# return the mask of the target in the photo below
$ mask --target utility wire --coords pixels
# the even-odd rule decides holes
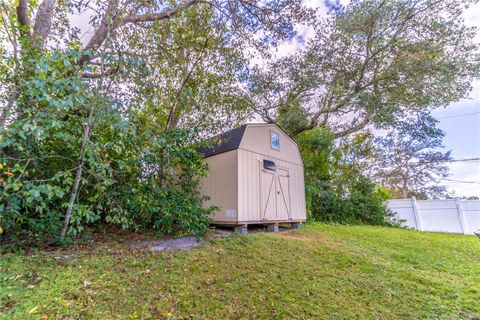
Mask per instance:
[[[480,158],[469,158],[467,159],[456,159],[442,160],[430,161],[426,161],[410,162],[413,164],[433,163],[442,162],[461,162],[476,161],[480,161]]]
[[[453,182],[463,183],[474,184],[480,184],[480,181],[465,181],[461,180],[449,179],[443,178],[445,179],[440,179],[443,180]]]
[[[439,120],[444,119],[455,118],[467,116],[478,114],[480,114],[480,110],[479,112],[475,112],[464,114],[454,115],[446,116],[437,118],[435,118]]]

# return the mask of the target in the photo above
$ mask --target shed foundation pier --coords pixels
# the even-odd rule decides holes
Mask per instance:
[[[267,232],[279,232],[279,227],[278,223],[274,223],[276,224],[268,224],[267,227]]]
[[[248,227],[245,223],[245,225],[239,225],[234,228],[234,231],[241,234],[248,234]]]

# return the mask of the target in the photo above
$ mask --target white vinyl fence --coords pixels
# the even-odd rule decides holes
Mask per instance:
[[[480,201],[476,200],[462,200],[458,199],[436,200],[419,200],[413,199],[401,199],[389,200],[387,206],[391,211],[395,213],[396,219],[404,221],[402,225],[422,231],[444,232],[470,234],[480,229]]]

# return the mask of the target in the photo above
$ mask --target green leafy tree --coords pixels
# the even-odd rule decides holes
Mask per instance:
[[[304,163],[307,203],[307,207],[310,219],[319,221],[358,224],[356,223],[383,225],[387,214],[385,202],[388,197],[388,193],[365,175],[363,166],[357,162],[358,158],[367,159],[372,155],[371,138],[367,135],[359,135],[340,146],[335,146],[333,142],[334,136],[328,129],[319,127],[312,130],[307,131],[297,136]]]
[[[225,125],[232,125],[243,111],[237,86],[242,76],[246,48],[238,44],[255,45],[257,52],[264,54],[277,42],[292,36],[294,21],[304,21],[311,16],[297,0],[268,1],[206,2],[196,0],[157,2],[107,0],[92,2],[76,1],[70,2],[17,0],[2,2],[0,10],[1,71],[0,96],[0,159],[1,167],[0,223],[4,236],[53,242],[57,233],[61,238],[78,233],[86,226],[100,221],[119,224],[126,228],[152,228],[164,233],[199,234],[206,230],[208,209],[201,209],[201,196],[194,190],[205,170],[193,146],[206,132]],[[87,12],[93,35],[84,44],[81,40],[81,30],[71,27],[69,15]],[[263,38],[253,37],[262,32]]]
[[[247,63],[241,47],[224,46],[224,35],[227,31],[225,26],[212,26],[207,22],[212,21],[212,12],[205,7],[197,7],[181,13],[169,23],[168,27],[154,27],[143,32],[135,32],[130,35],[135,43],[144,43],[139,50],[136,46],[123,48],[126,58],[142,62],[142,67],[132,69],[127,76],[134,83],[133,90],[122,90],[121,95],[129,94],[129,99],[125,106],[144,116],[144,123],[151,121],[150,127],[159,133],[166,132],[178,127],[195,128],[199,134],[207,132],[211,134],[236,125],[246,117],[247,109],[242,100],[243,92],[239,86]]]
[[[81,172],[87,167],[88,176],[84,180],[93,181],[97,180],[108,181],[100,169],[102,165],[96,154],[100,150],[99,145],[90,139],[92,125],[94,120],[101,120],[100,115],[105,116],[106,101],[92,92],[75,74],[76,66],[70,62],[81,54],[78,52],[52,52],[51,54],[41,57],[31,63],[33,78],[22,81],[17,103],[23,110],[0,136],[0,161],[3,170],[1,180],[3,187],[0,192],[0,223],[4,232],[17,236],[48,242],[58,234],[65,210],[71,214],[74,202],[68,200],[74,189],[77,196]],[[90,223],[98,219],[98,215],[84,209],[82,215],[88,215],[87,219]],[[94,105],[97,110],[95,118],[93,111]],[[24,230],[29,232],[25,237]]]
[[[461,16],[464,8],[468,8],[471,1],[459,3],[453,0],[387,1],[353,1],[347,6],[339,8],[315,24],[315,35],[301,52],[273,62],[265,68],[257,68],[251,83],[252,106],[265,121],[280,124],[292,137],[318,126],[327,126],[334,134],[335,138],[346,137],[367,127],[387,128],[410,113],[429,111],[449,104],[467,96],[471,88],[471,80],[478,78],[479,47],[475,40],[476,29],[465,27]]]
[[[417,118],[409,119],[398,124],[399,128],[388,133],[385,137],[381,137],[376,140],[377,149],[371,172],[377,181],[391,192],[392,196],[406,198],[415,196],[421,199],[447,197],[446,187],[441,184],[441,179],[448,177],[448,168],[447,163],[451,158],[450,151],[442,152],[443,147],[442,142],[445,132],[435,127],[439,121],[424,113]]]

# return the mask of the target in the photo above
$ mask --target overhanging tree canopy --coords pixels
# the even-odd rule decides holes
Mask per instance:
[[[317,126],[327,126],[340,138],[360,130],[370,124],[380,127],[385,127],[412,112],[425,111],[444,106],[468,95],[471,81],[479,76],[479,46],[473,40],[477,29],[465,27],[461,16],[462,12],[472,1],[459,3],[451,0],[418,0],[414,1],[354,1],[347,6],[337,10],[315,26],[315,36],[308,43],[302,52],[273,62],[266,69],[257,69],[251,85],[252,105],[267,122],[275,122],[282,126],[293,136]]]
[[[259,53],[266,54],[272,45],[293,35],[293,24],[311,17],[298,0],[272,1],[136,1],[124,0],[58,2],[53,0],[34,1],[20,0],[2,3],[0,37],[2,43],[0,97],[0,181],[4,186],[0,195],[0,222],[11,234],[22,230],[43,236],[57,229],[60,221],[64,219],[61,237],[65,235],[72,219],[78,232],[84,223],[91,223],[102,218],[128,227],[138,223],[162,230],[186,232],[205,230],[208,220],[195,187],[205,170],[191,143],[197,137],[174,129],[181,126],[191,132],[210,129],[238,120],[234,113],[243,111],[235,103],[244,65],[245,43],[254,44]],[[69,14],[77,14],[89,9],[92,35],[84,45],[81,40],[81,30],[71,27]],[[175,211],[177,206],[184,206],[181,213]]]

